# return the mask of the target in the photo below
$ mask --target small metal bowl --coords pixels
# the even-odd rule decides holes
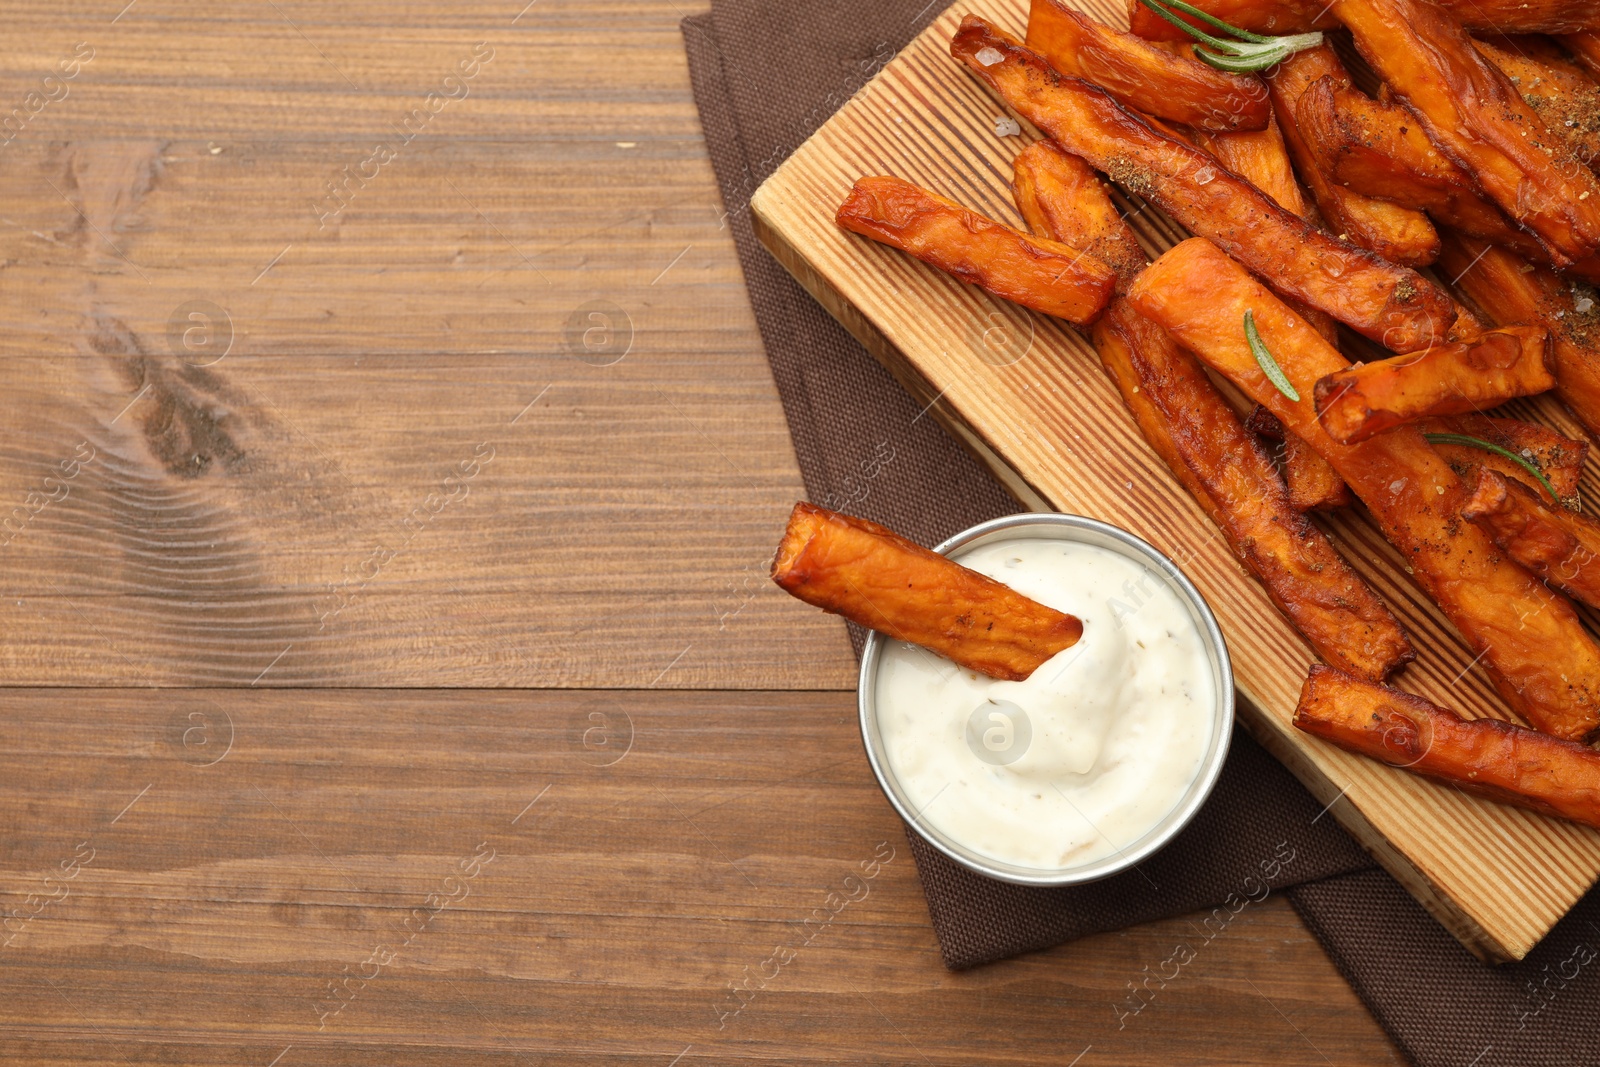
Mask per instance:
[[[1207,603],[1174,563],[1144,540],[1120,528],[1081,516],[1052,513],[1027,513],[991,520],[968,529],[935,547],[942,554],[1003,540],[1038,539],[1077,542],[1115,551],[1141,564],[1160,576],[1188,608],[1207,651],[1214,680],[1215,714],[1211,739],[1197,776],[1176,806],[1159,822],[1137,840],[1108,857],[1070,868],[1044,869],[1014,865],[979,854],[925,822],[902,791],[884,751],[876,713],[876,681],[881,652],[888,639],[877,633],[869,633],[859,669],[858,702],[862,735],[868,759],[884,793],[902,818],[928,843],[958,863],[988,877],[1012,883],[1037,886],[1063,886],[1091,882],[1129,869],[1165,846],[1188,823],[1210,794],[1225,761],[1234,719],[1234,691],[1230,659],[1222,633]]]

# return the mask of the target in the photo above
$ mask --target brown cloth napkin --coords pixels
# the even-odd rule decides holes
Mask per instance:
[[[1224,924],[1244,900],[1281,888],[1386,1030],[1422,1067],[1600,1063],[1600,1028],[1589,1024],[1600,995],[1600,893],[1588,896],[1524,962],[1497,968],[1477,962],[1357,847],[1292,777],[1244,734],[1236,734],[1224,773],[1206,807],[1173,843],[1134,871],[1084,887],[1044,890],[997,883],[958,866],[907,830],[945,963],[957,970],[1158,918],[1209,910],[1213,924]],[[759,245],[751,229],[747,203],[760,182],[940,11],[943,0],[801,0],[714,0],[711,12],[682,22],[693,88],[754,309],[810,498],[816,502],[877,520],[924,543],[933,543],[980,521],[1018,510],[1017,505]]]

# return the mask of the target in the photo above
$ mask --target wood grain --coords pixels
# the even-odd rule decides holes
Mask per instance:
[[[1005,304],[888,249],[837,229],[831,215],[857,176],[890,173],[928,187],[992,217],[1021,225],[1009,196],[1010,160],[1032,136],[1002,137],[994,129],[1003,108],[947,55],[950,32],[972,6],[958,3],[894,60],[763,186],[752,202],[763,239],[790,271],[904,380],[922,378],[921,394],[940,397],[941,414],[1010,470],[1010,479],[1056,510],[1085,514],[1123,525],[1172,556],[1208,597],[1229,642],[1248,725],[1431,912],[1472,950],[1490,959],[1522,958],[1600,875],[1600,833],[1485,802],[1335,750],[1293,730],[1289,720],[1312,653],[1232,558],[1225,543],[1141,438],[1089,345],[1066,324]],[[1405,576],[1403,563],[1369,523],[1352,511],[1326,520],[1346,555],[1397,612],[1421,652],[1400,685],[1472,716],[1512,717],[1442,615]],[[1171,246],[1183,233],[1153,207],[1130,204],[1130,219],[1152,252]],[[994,0],[978,9],[1020,36],[1027,17],[1023,0]],[[1083,0],[1083,7],[1104,20],[1123,17],[1110,0]],[[1552,401],[1527,406],[1570,430]],[[992,326],[1012,340],[1003,360],[994,357]]]
[[[16,684],[506,685],[847,688],[854,668],[837,624],[784,598],[763,576],[788,506],[803,493],[702,147],[672,5],[540,3],[515,23],[498,5],[457,6],[446,19],[414,8],[341,10],[281,3],[230,16],[201,3],[132,9],[115,24],[96,6],[14,5],[0,52],[0,110],[8,109],[81,40],[96,50],[64,98],[45,107],[0,153],[6,196],[0,215],[0,321],[1,515],[21,506],[84,443],[98,457],[0,551],[0,679]],[[356,168],[480,41],[495,51],[474,79],[320,229],[315,204],[346,166]],[[195,299],[225,311],[234,339],[224,359],[198,368],[169,342],[169,319]],[[604,301],[630,322],[589,354],[568,320],[591,301]],[[406,521],[484,443],[495,458],[423,524]],[[592,50],[604,49],[608,77],[596,79]]]
[[[675,0],[550,0],[438,5],[15,0],[0,38],[0,116],[80,41],[93,44],[94,61],[0,153],[0,517],[90,441],[96,457],[0,551],[0,803],[0,916],[36,908],[45,873],[90,847],[94,860],[0,949],[0,1060],[8,1064],[412,1064],[806,1062],[1072,1063],[1173,1063],[1279,1064],[1287,1047],[1343,1065],[1402,1061],[1288,907],[1275,898],[1246,910],[1151,1010],[1117,1031],[1111,1000],[1192,932],[1177,918],[955,976],[941,968],[903,836],[862,759],[850,698],[855,668],[842,627],[770,588],[764,568],[789,505],[803,493],[689,95]],[[497,49],[465,100],[453,102],[322,231],[311,198],[379,139],[478,40]],[[898,850],[873,887],[723,1029],[718,1015],[741,982],[884,840]],[[484,840],[505,851],[321,1031],[314,999],[367,960]],[[233,349],[199,374],[168,344],[168,319],[188,300],[212,301],[234,325]],[[574,354],[566,330],[574,309],[603,298],[632,318],[633,346],[620,362]],[[483,441],[497,451],[457,498],[422,526],[404,520]],[[330,594],[384,541],[417,534],[323,624]],[[634,715],[636,747],[613,767],[601,739],[623,738],[618,709]],[[756,691],[631,693],[647,686]]]
[[[957,975],[941,967],[901,824],[878,790],[861,751],[851,694],[224,690],[44,690],[0,695],[9,742],[0,756],[0,903],[9,913],[34,892],[58,897],[0,939],[0,1056],[8,1062],[251,1064],[285,1067],[328,1062],[605,1063],[846,1063],[1070,1064],[1118,1064],[1327,1062],[1349,1064],[1401,1063],[1281,900],[1251,906],[1122,1029],[1112,1008],[1141,973],[1196,937],[1188,919],[1157,923]],[[875,855],[882,858],[867,890],[820,929],[801,925]],[[461,890],[445,883],[484,842],[495,854]],[[412,933],[405,920],[433,894],[460,897]],[[363,972],[339,1011],[325,1018],[329,984]],[[74,854],[90,858],[59,890],[42,877]],[[395,953],[387,964],[362,966],[380,946]],[[794,954],[781,968],[764,964],[780,947]]]

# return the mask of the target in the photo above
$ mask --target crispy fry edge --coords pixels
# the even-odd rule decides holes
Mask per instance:
[[[1023,681],[1052,656],[1076,644],[1083,632],[1082,620],[1035,601],[997,581],[874,523],[801,501],[793,509],[773,561],[772,578],[777,585],[800,600],[897,639],[919,644],[965,667],[1002,680]],[[831,549],[854,548],[856,557],[838,562],[828,560]],[[897,584],[891,588],[880,584],[891,573]],[[867,589],[879,595],[874,602]]]

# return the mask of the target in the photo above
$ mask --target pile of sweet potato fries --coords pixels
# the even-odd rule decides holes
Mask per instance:
[[[1600,608],[1600,524],[1577,512],[1577,480],[1589,446],[1536,424],[1483,413],[1511,399],[1551,391],[1591,433],[1600,431],[1600,264],[1600,3],[1553,0],[1131,0],[1131,33],[1105,26],[1058,0],[1033,0],[1025,42],[970,14],[949,43],[953,58],[1044,137],[1017,156],[1013,194],[1028,233],[892,176],[862,177],[836,214],[839,226],[892,246],[989,292],[1084,327],[1144,436],[1225,535],[1237,557],[1328,666],[1313,668],[1296,713],[1296,726],[1344,748],[1544,812],[1600,827],[1600,715],[1600,649],[1568,597]],[[1465,639],[1522,725],[1461,716],[1383,684],[1414,655],[1409,636],[1306,513],[1358,503],[1404,558],[1414,579]],[[1103,178],[1195,234],[1150,264]],[[885,581],[874,610],[907,631],[934,600]],[[1049,628],[1037,613],[997,611],[982,640],[1007,645],[1009,623]],[[1382,88],[1361,92],[1334,43],[1344,33]],[[1213,379],[1228,379],[1256,408],[1238,412]],[[969,638],[931,620],[956,659]],[[957,593],[938,610],[964,618]]]

